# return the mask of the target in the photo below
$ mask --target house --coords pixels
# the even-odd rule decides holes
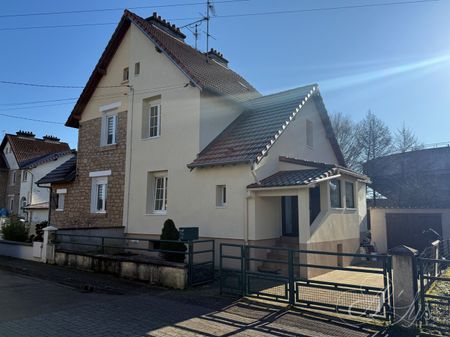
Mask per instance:
[[[69,145],[52,136],[45,136],[41,139],[36,138],[34,134],[30,132],[19,131],[14,135],[10,134],[6,134],[0,146],[0,203],[0,208],[6,208],[9,212],[17,215],[32,223],[36,223],[47,220],[48,214],[49,186],[37,186],[35,182],[66,161],[73,155]]]
[[[60,228],[123,229],[125,235],[132,237],[159,237],[164,220],[172,218],[178,226],[198,226],[202,238],[214,238],[222,242],[250,243],[267,245],[286,244],[304,248],[354,252],[358,250],[360,226],[364,226],[366,217],[365,188],[367,177],[346,168],[317,85],[310,85],[270,95],[263,96],[248,82],[232,70],[222,54],[214,50],[202,53],[189,46],[180,30],[155,14],[146,20],[126,10],[65,125],[79,129],[78,159],[69,167],[68,163],[41,180],[52,184],[52,192],[64,201],[64,209],[51,207],[52,224]]]
[[[384,197],[382,199],[368,200],[370,225],[372,241],[377,251],[384,253],[391,248],[403,244],[421,250],[440,237],[446,238],[450,237],[450,147],[441,147],[417,150],[389,155],[372,160],[365,164],[364,170],[372,179],[372,188]]]

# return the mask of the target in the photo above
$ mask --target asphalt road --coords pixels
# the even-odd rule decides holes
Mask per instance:
[[[60,337],[71,336],[170,336],[174,337],[183,336],[302,336],[312,337],[339,336],[347,337],[384,336],[389,335],[381,328],[363,326],[349,322],[345,322],[325,316],[307,314],[261,303],[245,300],[237,301],[219,296],[216,289],[210,286],[186,291],[179,291],[148,287],[141,284],[120,280],[113,277],[0,257],[0,336],[56,336]]]

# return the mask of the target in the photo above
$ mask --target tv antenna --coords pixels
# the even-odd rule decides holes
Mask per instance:
[[[203,18],[206,20],[207,27],[206,28],[206,61],[208,62],[209,43],[209,39],[211,36],[209,32],[210,24],[211,14],[214,15],[216,14],[213,2],[211,1],[213,0],[207,0],[207,6],[206,17]]]

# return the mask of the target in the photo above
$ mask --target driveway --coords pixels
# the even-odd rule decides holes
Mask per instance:
[[[384,335],[383,330],[372,326],[364,326],[330,317],[316,314],[309,314],[247,300],[235,301],[229,298],[219,296],[216,288],[211,286],[184,291],[178,291],[146,287],[141,284],[124,281],[112,277],[69,269],[0,257],[0,336],[93,336],[274,336],[343,336],[347,337]]]

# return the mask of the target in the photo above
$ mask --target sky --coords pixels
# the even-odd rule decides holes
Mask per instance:
[[[384,121],[394,131],[405,123],[424,144],[450,142],[450,22],[450,0],[235,0],[229,1],[215,0],[215,16],[211,20],[211,33],[210,46],[220,51],[230,62],[230,67],[244,77],[262,93],[266,94],[317,82],[329,113],[340,112],[350,115],[355,121],[361,120],[369,109]],[[64,123],[96,64],[122,14],[122,10],[67,14],[5,17],[6,15],[115,8],[149,7],[130,9],[141,16],[148,17],[154,11],[181,27],[201,17],[206,7],[203,0],[147,0],[105,1],[16,0],[0,2],[0,81],[7,81],[81,87],[77,88],[45,88],[0,83],[0,133],[14,133],[18,130],[32,131],[39,137],[48,134],[58,136],[75,148],[77,144],[77,129],[65,127]],[[105,23],[105,25],[50,28],[21,29],[27,27],[86,24]],[[12,118],[4,114],[31,119],[51,121],[55,124]],[[204,34],[199,38],[199,47],[204,50],[206,44]],[[190,45],[194,43],[193,36],[188,30],[184,30]],[[233,16],[277,11],[279,14]]]

